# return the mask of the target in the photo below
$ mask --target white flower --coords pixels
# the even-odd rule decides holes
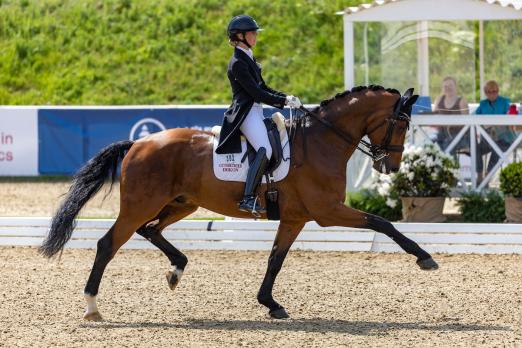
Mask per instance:
[[[391,185],[388,183],[384,183],[377,188],[378,193],[382,196],[388,196],[390,191]]]
[[[397,201],[391,198],[387,198],[386,202],[387,203],[385,204],[391,208],[395,208],[397,205]]]
[[[400,173],[404,173],[404,174],[410,171],[410,167],[411,168],[409,163],[405,162],[404,161],[399,170]]]
[[[415,174],[414,172],[410,172],[406,175],[408,179],[408,180],[412,181],[414,178]]]

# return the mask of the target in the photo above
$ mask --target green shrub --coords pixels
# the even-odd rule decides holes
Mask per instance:
[[[507,166],[501,170],[500,175],[500,188],[504,195],[509,195],[515,197],[522,197],[522,162],[518,162],[516,163],[512,163]]]
[[[483,193],[471,191],[463,194],[461,198],[458,200],[457,205],[464,221],[468,222],[496,223],[505,221],[505,209],[504,200],[501,194],[496,191],[490,191],[484,194]]]
[[[358,192],[349,194],[348,199],[348,205],[353,208],[372,214],[380,216],[391,221],[399,221],[402,217],[402,207],[400,201],[393,207],[391,207],[386,203],[387,198],[381,195],[374,190],[364,189]]]
[[[264,78],[272,88],[299,96],[304,102],[315,103],[343,90],[343,44],[342,18],[334,12],[368,1],[361,0],[311,1],[235,0],[227,1],[211,0],[159,1],[137,0],[85,0],[81,1],[49,0],[2,0],[0,11],[0,104],[24,105],[41,104],[189,104],[193,103],[214,104],[228,104],[231,98],[229,82],[226,76],[228,62],[233,52],[226,35],[227,22],[235,15],[246,13],[252,15],[265,30],[259,35],[255,55],[265,69]]]

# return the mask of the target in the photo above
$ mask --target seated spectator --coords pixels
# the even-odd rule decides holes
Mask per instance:
[[[480,104],[475,113],[478,114],[494,115],[507,114],[510,104],[510,100],[507,98],[499,95],[499,85],[495,80],[491,80],[487,81],[484,87],[484,91],[486,95],[486,99],[481,100]]]
[[[434,114],[441,114],[450,115],[455,114],[469,114],[469,109],[468,104],[465,98],[458,95],[456,80],[452,77],[448,76],[443,79],[442,84],[442,94],[435,99],[434,106]],[[462,127],[460,126],[449,126],[445,127],[439,127],[436,141],[443,150],[445,150],[451,142],[457,135]],[[457,149],[464,147],[469,146],[469,140],[465,135],[452,152],[453,155]]]
[[[457,84],[455,78],[448,76],[443,79],[442,84],[442,94],[436,98],[434,108],[434,112],[440,114],[469,114],[469,109],[468,104],[465,98],[458,95],[457,90]]]
[[[480,101],[480,104],[475,113],[479,115],[483,114],[488,115],[506,115],[509,109],[510,104],[510,100],[507,98],[499,95],[499,86],[497,82],[492,80],[486,82],[484,89],[486,95],[486,99]],[[497,144],[501,150],[506,151],[515,138],[514,132],[508,126],[494,126],[487,129],[488,133]],[[488,172],[493,168],[500,158],[497,153],[486,146],[485,140],[481,140],[485,143],[480,147],[482,154],[492,153],[487,168]]]

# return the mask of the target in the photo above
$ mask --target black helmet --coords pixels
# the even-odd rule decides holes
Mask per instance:
[[[227,30],[228,35],[230,39],[234,40],[237,33],[253,31],[260,31],[262,30],[257,24],[255,20],[251,17],[247,15],[240,15],[235,17],[229,22]]]

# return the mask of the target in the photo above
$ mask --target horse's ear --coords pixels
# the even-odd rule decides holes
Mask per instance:
[[[418,95],[414,95],[410,97],[409,97],[404,104],[406,106],[410,106],[414,105],[417,100],[419,96]]]
[[[414,88],[410,88],[404,93],[403,97],[408,98],[412,96],[413,94]]]

